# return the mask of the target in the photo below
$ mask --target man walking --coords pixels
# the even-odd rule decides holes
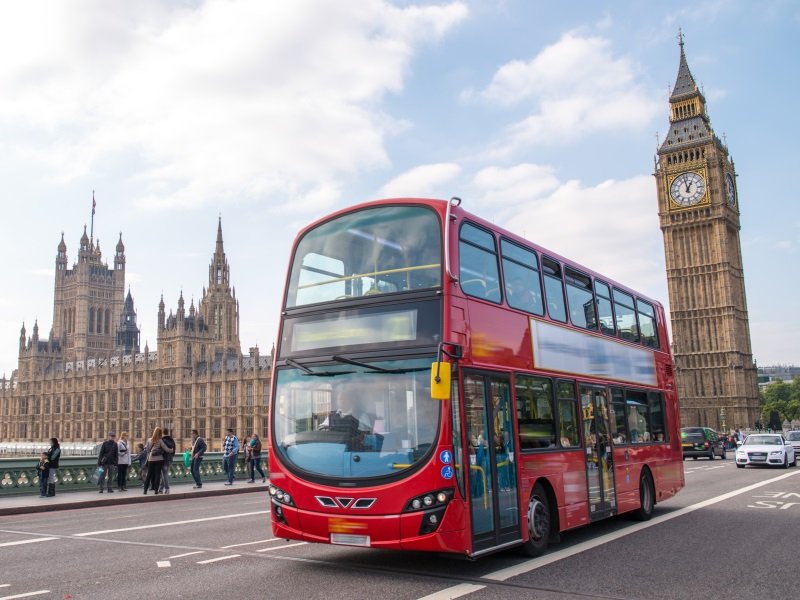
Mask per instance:
[[[162,465],[162,473],[159,491],[169,495],[170,491],[169,471],[172,464],[176,448],[176,443],[170,434],[170,430],[164,427],[162,441],[169,449],[169,451],[164,453],[164,459]]]
[[[116,440],[116,436],[114,431],[109,431],[107,440],[105,440],[101,446],[98,458],[97,465],[103,467],[103,472],[98,481],[99,489],[99,493],[103,493],[104,481],[107,485],[107,493],[113,493],[112,485],[115,478],[118,461],[118,446]]]
[[[194,489],[198,489],[202,488],[202,481],[200,471],[200,466],[207,448],[207,446],[203,438],[199,434],[197,429],[192,429],[192,436],[191,461],[190,465],[191,473],[195,483]]]
[[[224,485],[232,485],[234,480],[235,472],[235,466],[240,448],[240,444],[238,439],[235,435],[233,429],[229,428],[223,444],[223,464],[225,472],[227,476],[227,480]]]

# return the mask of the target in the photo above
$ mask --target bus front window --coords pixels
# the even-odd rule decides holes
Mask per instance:
[[[441,236],[438,218],[432,210],[418,206],[385,206],[367,209],[345,215],[324,223],[306,233],[298,243],[293,259],[286,308],[311,304],[378,294],[441,287]]]
[[[288,367],[277,372],[274,417],[274,438],[282,460],[310,474],[339,480],[378,477],[399,473],[423,460],[433,447],[439,428],[441,402],[431,399],[430,388],[430,358],[397,361],[384,361],[363,366],[340,364],[300,369]]]

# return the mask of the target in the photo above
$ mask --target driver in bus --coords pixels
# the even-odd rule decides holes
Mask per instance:
[[[331,411],[318,429],[348,434],[348,446],[353,450],[360,450],[367,435],[371,434],[373,430],[373,421],[370,415],[365,411],[361,410],[355,396],[354,389],[340,388],[337,395],[336,404],[336,409]]]

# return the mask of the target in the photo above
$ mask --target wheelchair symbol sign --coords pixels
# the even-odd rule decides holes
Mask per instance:
[[[444,479],[452,479],[454,473],[453,472],[453,468],[450,466],[444,466],[441,470],[441,474]]]

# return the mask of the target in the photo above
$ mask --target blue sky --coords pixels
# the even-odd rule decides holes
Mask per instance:
[[[20,326],[37,320],[45,336],[52,325],[53,260],[63,230],[72,263],[96,193],[95,233],[108,260],[121,230],[126,247],[128,276],[144,341],[155,347],[158,298],[174,310],[180,293],[197,302],[206,283],[219,214],[241,311],[241,344],[269,350],[276,335],[280,296],[292,240],[298,228],[335,209],[369,199],[394,196],[461,197],[468,209],[668,304],[652,162],[658,139],[668,127],[668,97],[679,67],[678,28],[683,30],[690,69],[704,90],[713,127],[727,142],[737,168],[743,254],[754,357],[762,365],[800,363],[797,265],[800,243],[797,95],[800,90],[800,6],[791,1],[600,2],[596,0],[561,3],[524,1],[383,2],[378,0],[265,2],[258,0],[138,2],[8,2],[0,4],[0,180],[3,184],[0,248],[6,258],[0,294],[0,373],[15,369]]]

